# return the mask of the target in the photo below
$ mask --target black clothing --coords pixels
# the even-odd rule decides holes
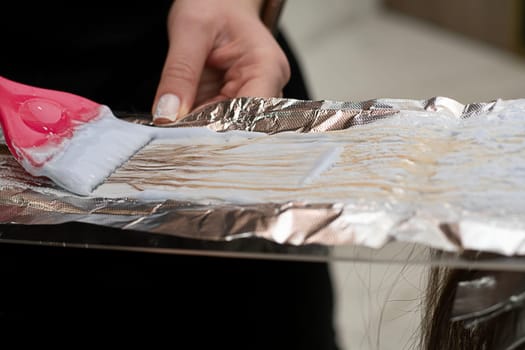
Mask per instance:
[[[0,283],[12,292],[34,292],[41,306],[48,304],[53,306],[51,313],[32,308],[20,310],[4,298],[0,299],[0,320],[12,323],[43,325],[50,321],[63,325],[87,321],[99,325],[134,324],[142,327],[168,317],[165,325],[174,325],[174,344],[197,329],[202,335],[193,339],[194,347],[221,348],[244,344],[247,348],[336,349],[332,318],[333,299],[327,264],[248,260],[106,251],[99,250],[0,244]],[[140,2],[90,1],[55,4],[56,1],[13,3],[14,9],[4,12],[0,24],[2,51],[0,55],[0,75],[27,84],[74,93],[119,110],[133,112],[149,112],[167,51],[166,16],[171,1],[154,0],[155,6],[139,6]],[[297,63],[280,33],[279,40],[288,55],[292,68],[292,78],[284,92],[285,97],[308,99],[307,91]],[[86,224],[67,224],[72,235],[77,230],[111,230]],[[116,295],[107,288],[119,288],[118,299],[104,298],[101,294]],[[60,229],[51,225],[48,230]]]

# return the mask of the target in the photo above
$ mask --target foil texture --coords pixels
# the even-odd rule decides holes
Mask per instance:
[[[491,191],[480,201],[472,197],[472,206],[442,201],[429,207],[416,201],[397,207],[395,201],[378,203],[377,198],[356,198],[351,203],[339,201],[293,200],[258,202],[206,202],[175,198],[156,200],[135,198],[79,197],[63,190],[49,180],[28,175],[10,155],[5,145],[0,145],[0,224],[50,225],[74,221],[153,233],[206,240],[227,241],[257,237],[281,244],[300,246],[312,244],[331,245],[351,245],[378,248],[393,240],[421,244],[446,251],[478,250],[508,255],[525,255],[525,219],[521,197],[525,192],[523,183],[511,184],[509,192],[498,192],[498,202],[506,204],[495,209],[489,206]],[[270,134],[288,132],[312,134],[357,128],[398,117],[397,123],[404,123],[404,114],[426,118],[438,115],[455,120],[473,120],[489,115],[497,119],[501,110],[525,116],[525,103],[521,101],[494,101],[464,105],[452,99],[440,97],[424,100],[381,99],[358,102],[320,101],[306,101],[276,98],[241,98],[211,104],[200,108],[172,127],[206,127],[218,132],[237,130]],[[514,151],[520,158],[525,147],[523,140],[517,139]],[[148,124],[150,119],[136,115],[125,118],[129,121]],[[440,191],[456,191],[453,177],[439,180],[451,187]],[[507,175],[494,170],[494,181],[505,181],[500,177]],[[469,192],[459,194],[463,198],[469,198]],[[415,131],[421,126],[413,125]]]

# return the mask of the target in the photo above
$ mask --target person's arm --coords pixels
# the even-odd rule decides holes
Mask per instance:
[[[279,96],[290,75],[290,69],[286,57],[271,33],[261,19],[262,0],[177,0],[172,6],[168,19],[169,48],[153,107],[154,123],[159,124],[169,123],[181,118],[195,107],[204,103],[235,97],[248,96],[270,97]]]

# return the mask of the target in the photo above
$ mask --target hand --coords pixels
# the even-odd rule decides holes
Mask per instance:
[[[260,0],[178,0],[172,6],[168,18],[169,49],[155,99],[153,113],[155,124],[171,123],[183,117],[194,108],[205,103],[236,97],[248,96],[273,97],[282,95],[282,89],[290,78],[290,68],[285,55],[271,33],[259,19]]]

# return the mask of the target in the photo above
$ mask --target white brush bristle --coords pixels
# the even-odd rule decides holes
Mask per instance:
[[[120,166],[152,140],[152,134],[149,127],[126,122],[116,118],[106,106],[100,111],[103,115],[98,119],[78,128],[72,138],[62,145],[63,149],[57,154],[40,169],[39,175],[46,176],[62,187],[74,193],[82,195],[88,195]]]

